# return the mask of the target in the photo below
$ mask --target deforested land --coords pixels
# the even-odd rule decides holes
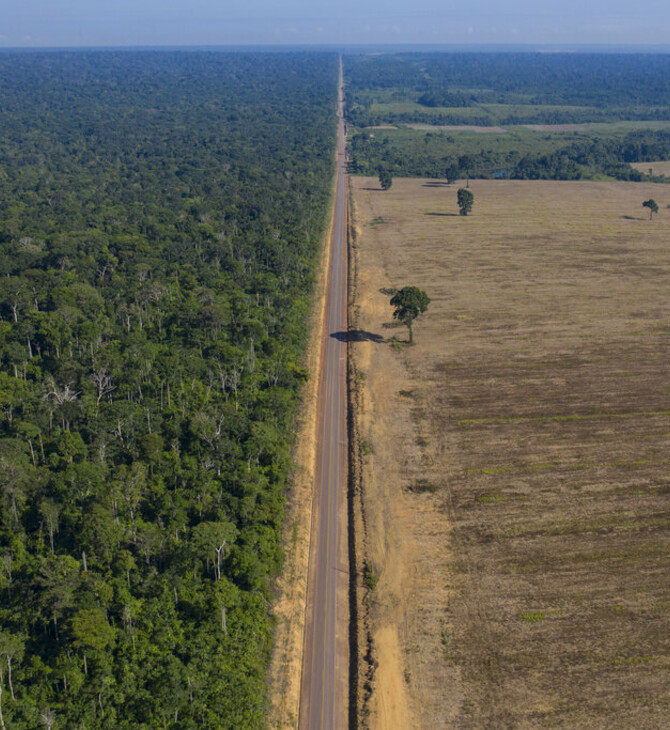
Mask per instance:
[[[337,57],[319,53],[121,52],[3,52],[0,63],[0,717],[7,728],[260,728],[268,723],[267,669],[272,645],[272,577],[281,569],[284,504],[290,494],[292,437],[301,390],[309,375],[303,360],[316,269],[329,209],[334,163]]]
[[[351,343],[358,408],[356,416],[362,479],[361,586],[362,640],[367,642],[361,669],[362,725],[373,727],[568,727],[665,728],[670,707],[670,480],[668,476],[670,315],[670,193],[665,186],[624,182],[470,181],[475,204],[469,216],[459,216],[455,193],[465,179],[448,186],[444,179],[394,179],[391,189],[382,191],[376,178],[354,177],[356,278]],[[392,321],[391,293],[406,284],[420,287],[432,298],[429,308],[414,324],[415,346],[407,347],[407,330]],[[651,219],[643,201],[655,198],[661,211]]]

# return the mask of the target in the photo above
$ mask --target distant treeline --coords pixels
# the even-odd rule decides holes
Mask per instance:
[[[300,387],[308,375],[301,366],[316,260],[324,227],[333,172],[337,59],[332,55],[300,54],[81,52],[0,55],[0,672],[2,717],[7,728],[257,728],[265,726],[266,695],[265,672],[271,649],[270,578],[281,566],[280,532],[290,471],[291,434]]]
[[[482,53],[410,53],[402,54],[348,56],[346,66],[349,96],[349,121],[359,127],[387,123],[408,123],[418,121],[435,124],[508,124],[597,122],[620,120],[670,120],[670,56],[657,54]],[[412,102],[421,106],[421,110],[399,110],[391,108],[393,102]],[[524,107],[511,113],[486,105],[511,105]],[[391,103],[388,109],[373,109],[373,104]],[[545,110],[543,106],[575,108]]]

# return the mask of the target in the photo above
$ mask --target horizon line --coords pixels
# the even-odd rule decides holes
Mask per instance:
[[[249,49],[260,50],[325,49],[431,49],[436,51],[453,49],[478,51],[494,49],[504,51],[514,50],[567,52],[583,50],[641,52],[653,51],[670,54],[670,43],[601,43],[597,42],[585,43],[506,43],[411,43],[315,43],[266,43],[222,44],[125,44],[103,45],[56,45],[34,46],[30,45],[12,46],[0,46],[0,52],[81,51],[96,51],[169,50],[191,51],[206,50],[242,50]]]

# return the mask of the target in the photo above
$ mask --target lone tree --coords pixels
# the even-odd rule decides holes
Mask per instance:
[[[391,188],[392,184],[392,176],[388,170],[379,170],[379,182],[382,189],[386,191]]]
[[[458,164],[460,169],[465,171],[466,175],[466,187],[469,188],[469,182],[471,174],[475,164],[475,158],[470,155],[464,155],[459,158]]]
[[[414,319],[426,311],[431,300],[425,292],[417,287],[413,286],[406,286],[395,293],[389,302],[394,308],[393,317],[408,327],[409,331],[409,343],[413,344],[413,333],[412,326]]]
[[[454,183],[458,180],[459,176],[459,168],[456,164],[452,164],[447,167],[446,172],[446,176],[447,184],[450,185]]]
[[[473,206],[474,200],[474,196],[472,192],[464,188],[458,189],[457,200],[459,208],[459,212],[461,216],[467,216],[470,212]]]
[[[658,213],[659,209],[658,205],[654,199],[650,199],[643,202],[642,206],[650,209],[650,221],[653,217],[653,213]]]

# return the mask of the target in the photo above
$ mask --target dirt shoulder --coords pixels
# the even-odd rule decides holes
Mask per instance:
[[[409,485],[419,485],[426,462],[431,459],[415,415],[415,395],[422,384],[408,372],[402,358],[384,341],[398,330],[384,330],[389,318],[388,298],[379,291],[394,284],[381,253],[382,238],[369,236],[372,211],[368,199],[360,197],[358,190],[354,212],[355,291],[351,315],[350,354],[353,370],[351,387],[356,390],[356,435],[359,443],[362,517],[359,538],[359,569],[363,574],[359,614],[362,626],[362,725],[377,729],[447,727],[458,705],[459,669],[445,664],[442,637],[449,593],[449,522],[444,518],[443,497],[426,490],[408,491]],[[450,699],[446,699],[442,687],[451,686]]]
[[[368,591],[359,604],[370,642],[370,675],[363,680],[364,720],[371,728],[423,728],[666,727],[670,701],[670,487],[668,472],[670,436],[670,297],[670,226],[665,187],[634,183],[473,181],[474,215],[458,217],[455,187],[395,178],[391,190],[382,193],[373,179],[355,178],[357,282],[351,350],[356,369],[362,468],[363,535],[358,562],[368,561]],[[389,346],[389,338],[406,339],[405,330],[386,328],[392,316],[385,290],[406,285],[421,286],[433,300],[427,313],[415,323],[415,347]],[[662,212],[649,221],[641,201],[655,197]]]
[[[315,291],[320,293],[315,299],[309,322],[310,338],[305,360],[310,376],[304,388],[297,428],[292,487],[288,495],[284,531],[284,570],[276,585],[277,599],[272,611],[276,618],[275,641],[269,676],[270,697],[271,703],[268,726],[278,730],[293,730],[298,726],[307,594],[307,581],[311,539],[313,494],[316,466],[318,399],[323,339],[326,283],[330,260],[330,250],[331,228],[325,234]]]

